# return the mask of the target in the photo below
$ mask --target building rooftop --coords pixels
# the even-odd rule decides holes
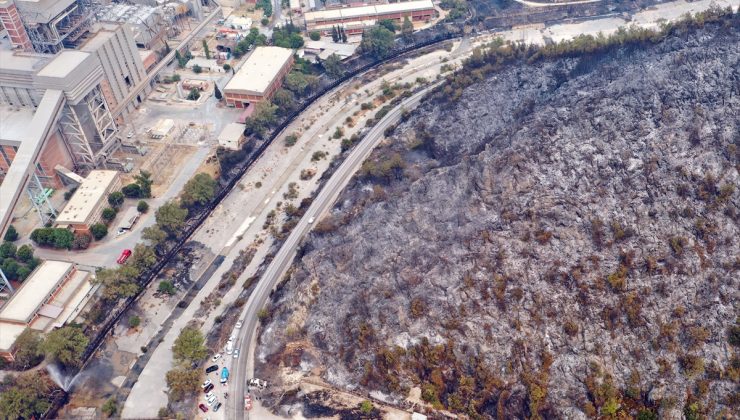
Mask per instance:
[[[76,224],[86,224],[91,213],[102,199],[104,199],[110,185],[114,183],[118,175],[118,171],[108,170],[93,170],[80,185],[72,197],[57,218],[55,222],[59,225]]]
[[[225,87],[225,91],[244,91],[260,95],[264,93],[277,76],[284,65],[290,60],[293,55],[293,50],[279,47],[257,47],[252,53],[244,64]]]
[[[238,142],[241,137],[243,136],[245,128],[245,124],[235,123],[228,123],[223,129],[219,135],[218,138],[219,143],[224,142],[229,142],[231,141]]]
[[[63,278],[73,267],[72,263],[60,261],[46,261],[36,268],[0,311],[0,321],[6,321],[27,324],[53,291],[57,288]]]
[[[29,107],[16,107],[5,105],[0,105],[0,145],[14,146],[18,147],[23,140],[27,135],[28,127],[30,127],[36,110]]]
[[[58,55],[38,72],[37,75],[43,77],[63,78],[67,76],[71,73],[91,55],[87,52],[69,50],[65,50]]]
[[[305,19],[307,23],[312,23],[318,21],[353,18],[365,16],[373,16],[394,13],[433,9],[434,7],[432,0],[413,0],[413,1],[385,4],[372,5],[355,7],[348,7],[336,9],[309,12],[305,13]]]
[[[0,48],[0,70],[6,71],[25,72],[33,72],[42,66],[48,59],[48,55],[43,56],[30,53],[22,53]]]
[[[5,323],[0,321],[0,351],[9,351],[15,342],[18,337],[27,327],[26,325]]]

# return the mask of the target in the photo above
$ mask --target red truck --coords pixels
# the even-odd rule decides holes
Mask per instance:
[[[117,260],[117,263],[120,264],[124,264],[131,255],[132,253],[133,252],[129,249],[124,249],[121,254]]]

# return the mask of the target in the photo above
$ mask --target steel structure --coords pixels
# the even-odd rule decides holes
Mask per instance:
[[[61,128],[75,165],[79,169],[93,169],[100,165],[110,153],[114,151],[116,146],[121,143],[117,141],[117,127],[106,101],[98,85],[88,93],[79,105],[65,105],[60,122]],[[93,126],[87,123],[91,121]]]
[[[29,22],[25,22],[26,31],[36,52],[54,54],[65,48],[74,48],[80,37],[90,29],[93,13],[90,0],[76,0],[46,23],[39,13],[29,16]]]
[[[36,171],[34,171],[31,176],[26,187],[26,190],[33,206],[37,212],[42,224],[45,225],[49,222],[53,221],[56,217],[58,213],[52,204],[49,199],[52,190],[44,187]]]

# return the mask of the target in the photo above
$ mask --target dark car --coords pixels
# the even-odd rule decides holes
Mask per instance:
[[[206,394],[212,390],[213,390],[214,386],[213,384],[210,384],[205,387],[207,388],[204,388],[204,393],[206,393]]]
[[[211,365],[206,369],[206,373],[210,373],[218,370],[218,365]]]
[[[213,407],[213,412],[217,412],[220,408],[222,404],[219,402],[217,402]]]
[[[201,411],[205,413],[206,411],[207,413],[208,409],[205,405],[201,403],[202,404],[198,404],[200,405],[198,406]]]

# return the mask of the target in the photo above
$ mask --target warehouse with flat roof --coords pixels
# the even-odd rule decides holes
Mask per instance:
[[[223,92],[228,106],[240,108],[245,108],[252,104],[267,100],[279,89],[285,76],[290,70],[294,60],[293,55],[293,50],[279,47],[269,46],[265,47],[257,47],[252,53],[244,64],[227,84]]]
[[[79,186],[67,204],[57,217],[56,222],[56,227],[61,227],[70,228],[76,231],[88,232],[91,226],[101,220],[102,212],[107,205],[107,196],[111,193],[120,189],[121,184],[117,171],[109,170],[93,170],[84,180]]]
[[[389,19],[400,23],[407,17],[413,22],[425,22],[430,20],[437,14],[432,0],[415,0],[404,2],[321,10],[304,13],[305,21],[307,31],[318,31],[327,36],[331,31],[332,27],[337,26],[344,28],[345,32],[349,35],[362,33],[365,28],[375,25],[380,20]]]
[[[61,261],[49,261],[44,262],[35,269],[5,304],[0,311],[0,356],[12,362],[14,350],[13,346],[17,338],[26,328],[45,333],[62,326],[77,317],[85,306],[94,292],[94,287],[91,281],[92,273],[79,269],[72,263]]]

